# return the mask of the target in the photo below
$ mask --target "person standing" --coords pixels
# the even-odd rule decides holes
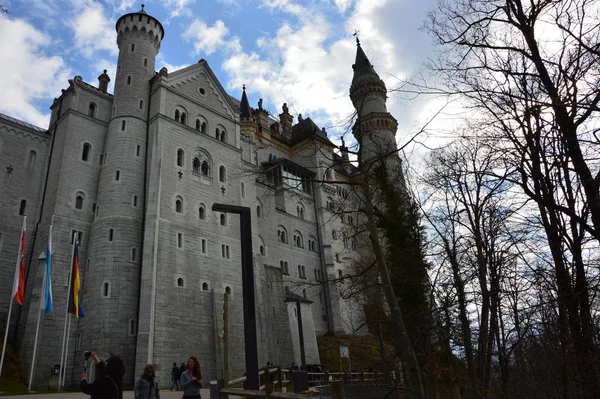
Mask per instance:
[[[184,389],[183,399],[201,399],[200,389],[202,388],[202,376],[199,364],[196,357],[191,356],[188,361],[188,368],[182,373],[180,381],[180,386],[183,391]]]
[[[104,377],[95,381],[90,384],[87,380],[87,373],[83,371],[79,389],[84,393],[91,396],[91,399],[123,399],[123,376],[125,373],[125,369],[123,361],[117,356],[111,356],[107,359],[104,371]]]
[[[179,388],[180,378],[182,373],[180,369],[174,361],[171,373],[172,379],[172,385],[170,390],[173,391],[174,387],[178,392],[181,389]]]
[[[153,365],[147,364],[144,369],[143,373],[140,379],[135,383],[134,390],[134,399],[160,399],[160,394],[158,384],[155,379],[155,370]]]
[[[184,371],[185,372],[187,369],[187,364],[185,362],[181,362],[180,369],[179,367],[180,375],[179,373],[180,377]]]

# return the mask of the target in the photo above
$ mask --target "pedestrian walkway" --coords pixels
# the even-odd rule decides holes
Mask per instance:
[[[46,394],[48,393],[33,395],[32,394],[26,395],[22,395],[10,396],[10,399],[23,399],[35,397],[35,399],[83,399],[91,397],[90,396],[79,392],[76,393],[56,393]],[[161,390],[160,393],[161,399],[182,399],[182,391],[172,391],[168,390]],[[207,388],[201,390],[202,399],[210,399],[210,390]],[[134,391],[125,391],[123,394],[123,399],[134,399]]]

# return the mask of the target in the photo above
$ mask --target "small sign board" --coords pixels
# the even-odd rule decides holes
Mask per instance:
[[[349,353],[349,348],[346,346],[340,346],[340,357],[343,358],[350,358]]]

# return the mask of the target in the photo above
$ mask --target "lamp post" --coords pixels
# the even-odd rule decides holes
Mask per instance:
[[[254,280],[252,250],[251,211],[249,207],[222,204],[214,203],[211,210],[227,213],[240,214],[240,230],[241,252],[242,277],[243,299],[244,329],[245,354],[246,372],[246,388],[252,390],[259,390],[259,374],[257,348],[256,315],[255,308]]]

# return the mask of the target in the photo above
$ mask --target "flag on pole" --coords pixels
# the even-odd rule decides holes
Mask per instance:
[[[79,298],[80,285],[79,264],[79,258],[78,253],[79,249],[79,245],[76,241],[74,252],[72,269],[71,276],[71,287],[69,295],[69,313],[73,314],[77,318],[84,317],[83,309],[80,303]]]
[[[50,225],[49,232],[48,241],[48,245],[46,251],[46,262],[45,279],[43,283],[42,297],[40,303],[40,308],[44,309],[45,313],[49,313],[53,311],[53,304],[52,289],[51,278],[52,256],[52,225]]]
[[[24,216],[19,245],[19,250],[17,259],[12,293],[11,297],[18,303],[23,306],[24,300],[25,271],[25,262],[26,240],[26,216]]]

